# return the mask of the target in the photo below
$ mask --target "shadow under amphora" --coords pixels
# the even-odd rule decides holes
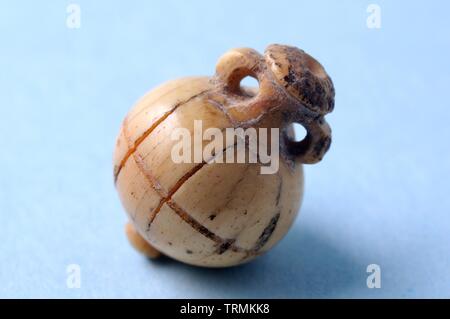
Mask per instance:
[[[346,291],[356,288],[364,288],[366,284],[366,278],[364,260],[349,255],[343,247],[338,247],[322,236],[320,232],[305,225],[296,224],[279,244],[266,254],[249,263],[235,267],[214,269],[196,267],[183,264],[168,258],[152,261],[154,268],[169,267],[174,271],[181,272],[184,280],[192,281],[193,287],[201,286],[204,290],[204,296],[194,296],[208,298],[291,298],[314,297],[319,298],[347,296]],[[186,297],[191,295],[187,290]]]

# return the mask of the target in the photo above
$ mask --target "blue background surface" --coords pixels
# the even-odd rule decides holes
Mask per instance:
[[[78,1],[81,7],[81,29],[66,28],[66,1],[2,1],[0,5],[0,297],[394,297],[450,297],[450,161],[449,94],[450,76],[450,5],[444,1],[376,1],[381,7],[382,29],[368,29],[366,23],[368,1],[276,1]],[[183,76],[212,74],[218,57],[230,48],[245,46],[263,51],[266,45],[274,42],[295,45],[309,52],[323,64],[334,81],[337,93],[335,111],[327,117],[333,129],[333,144],[322,163],[305,167],[306,191],[300,216],[286,238],[264,257],[241,267],[219,270],[199,269],[168,260],[150,262],[131,249],[123,233],[126,218],[113,186],[111,158],[117,132],[127,111],[146,91],[164,81]],[[81,289],[69,289],[66,285],[66,266],[73,263],[81,266]],[[371,263],[380,264],[382,288],[368,290],[366,267]]]

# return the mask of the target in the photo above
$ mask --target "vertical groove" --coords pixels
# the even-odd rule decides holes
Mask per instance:
[[[198,171],[207,163],[203,162],[195,166],[178,180],[174,186],[168,193],[168,194],[162,197],[156,209],[154,210],[152,215],[148,224],[148,230],[159,212],[164,204],[165,203],[171,200],[172,197],[175,192],[191,177]]]
[[[210,89],[207,89],[183,101],[176,103],[170,110],[165,113],[148,128],[142,135],[137,138],[132,146],[128,145],[128,150],[122,159],[120,163],[116,169],[114,173],[114,183],[116,183],[119,175],[126,162],[129,158],[136,150],[143,141],[154,131],[156,127],[160,124],[168,117],[179,107],[202,95]],[[124,132],[124,137],[129,145],[128,137],[125,133],[127,128],[128,120],[126,117],[123,124]]]

